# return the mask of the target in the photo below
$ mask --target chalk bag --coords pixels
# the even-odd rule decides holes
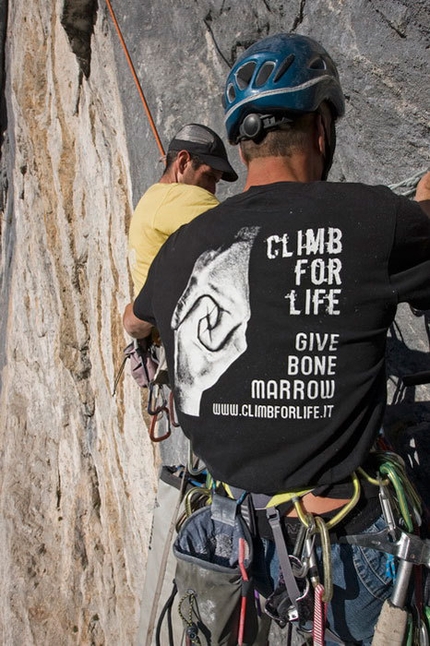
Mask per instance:
[[[253,554],[251,535],[247,526],[239,513],[236,501],[214,494],[211,505],[193,513],[185,522],[179,532],[173,548],[177,561],[175,581],[178,589],[178,610],[183,621],[186,638],[190,644],[229,646],[257,644],[258,619],[253,586],[248,576]]]
[[[147,339],[138,340],[134,340],[125,348],[124,353],[125,361],[128,357],[130,360],[130,368],[131,374],[140,387],[148,387],[151,382],[154,378],[158,367],[158,361],[154,352],[154,348]]]

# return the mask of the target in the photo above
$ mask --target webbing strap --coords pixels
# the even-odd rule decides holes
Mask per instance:
[[[279,511],[275,508],[268,508],[266,511],[267,518],[272,530],[283,577],[287,592],[297,614],[297,619],[299,615],[298,608],[298,601],[302,595],[298,587],[292,568],[281,526]],[[329,628],[325,628],[325,634],[335,643],[345,646],[344,642],[334,633]],[[294,619],[290,616],[289,620]]]
[[[298,606],[297,601],[301,595],[300,591],[293,573],[291,564],[281,526],[279,511],[275,508],[268,508],[266,512],[267,518],[271,527],[284,580],[285,585],[291,602],[293,604],[298,616]]]

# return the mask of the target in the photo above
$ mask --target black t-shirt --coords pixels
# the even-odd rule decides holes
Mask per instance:
[[[430,308],[430,221],[418,205],[382,187],[318,182],[309,184],[284,182],[250,189],[202,215],[170,236],[152,264],[146,284],[134,303],[135,315],[156,325],[163,339],[179,420],[197,455],[203,459],[214,478],[251,491],[270,494],[294,488],[340,482],[365,460],[381,425],[386,397],[384,356],[387,330],[394,319],[397,303],[405,301],[420,309]]]

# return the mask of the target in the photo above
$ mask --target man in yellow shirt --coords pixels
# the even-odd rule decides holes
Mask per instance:
[[[228,160],[224,144],[219,136],[208,127],[198,124],[187,124],[179,130],[170,143],[166,159],[166,167],[160,180],[149,188],[141,198],[132,217],[129,233],[129,263],[136,297],[145,281],[151,262],[166,239],[181,226],[189,222],[202,213],[218,205],[219,201],[215,198],[216,185],[221,179],[231,182],[236,181],[238,177]]]

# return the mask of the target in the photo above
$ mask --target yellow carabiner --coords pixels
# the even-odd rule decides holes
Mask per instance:
[[[317,516],[314,518],[317,530],[321,537],[322,559],[324,575],[324,592],[322,599],[324,603],[329,603],[333,596],[332,562],[331,557],[331,548],[329,534],[327,525],[321,517]]]

